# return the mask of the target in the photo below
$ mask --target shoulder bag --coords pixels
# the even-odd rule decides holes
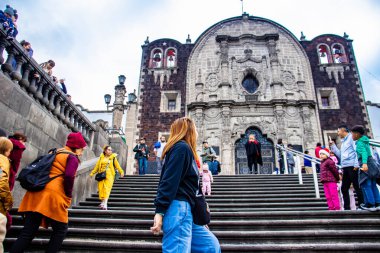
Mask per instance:
[[[199,192],[196,196],[195,200],[195,204],[193,210],[193,220],[194,224],[202,226],[208,225],[210,223],[211,217],[209,206],[202,192]],[[200,183],[199,185],[199,190],[200,188]]]
[[[110,161],[111,160],[109,160],[105,171],[97,173],[95,177],[95,180],[98,181],[104,181],[102,180],[106,179],[106,173],[109,167]]]
[[[197,193],[195,199],[195,203],[194,207],[192,211],[194,224],[202,226],[208,225],[210,223],[211,217],[209,206],[201,190],[200,181],[201,180],[199,180]],[[194,169],[198,170],[195,160],[193,163]]]

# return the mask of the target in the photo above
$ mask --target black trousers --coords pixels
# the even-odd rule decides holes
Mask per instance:
[[[42,214],[35,212],[27,212],[25,216],[25,223],[23,229],[22,229],[18,238],[9,252],[10,253],[21,253],[25,251],[33,239],[35,237],[41,222],[44,216]],[[54,253],[58,252],[65,238],[68,228],[68,224],[49,219],[49,221],[52,227],[53,231],[50,238],[49,244],[46,249],[46,253]]]
[[[257,161],[248,161],[248,166],[251,174],[257,174],[258,172],[258,165]],[[253,169],[252,167],[253,165]]]
[[[283,159],[279,159],[280,174],[284,174],[285,170],[284,160]]]
[[[349,189],[352,182],[353,185],[358,199],[358,203],[359,205],[363,203],[364,203],[363,196],[363,194],[359,186],[358,175],[358,171],[354,171],[354,167],[344,167],[343,170],[343,176],[341,189],[343,197],[344,203],[344,209],[346,210],[350,210],[350,202]]]

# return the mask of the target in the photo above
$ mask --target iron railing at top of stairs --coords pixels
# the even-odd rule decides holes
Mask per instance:
[[[315,157],[312,157],[301,152],[296,150],[290,149],[286,147],[277,144],[276,147],[282,151],[282,155],[284,160],[284,164],[285,170],[284,174],[289,174],[288,171],[288,165],[286,160],[287,154],[288,153],[292,153],[290,154],[295,155],[295,167],[298,171],[299,184],[303,184],[302,173],[301,158],[311,161],[312,165],[312,171],[316,198],[319,199],[320,197],[319,187],[317,175],[316,170],[316,164],[320,164],[321,160]]]

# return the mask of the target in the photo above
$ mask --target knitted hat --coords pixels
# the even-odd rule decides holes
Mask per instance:
[[[79,132],[73,132],[68,135],[66,145],[67,146],[71,148],[83,148],[87,146],[87,145],[81,133]]]
[[[202,167],[202,170],[209,170],[209,167],[207,163],[204,163]]]
[[[11,16],[14,16],[14,10],[11,6],[10,8],[10,5],[6,5],[6,9],[4,10],[4,14],[5,13]]]
[[[323,154],[327,156],[328,157],[330,157],[330,153],[329,150],[325,149],[321,149],[319,152],[319,155]]]

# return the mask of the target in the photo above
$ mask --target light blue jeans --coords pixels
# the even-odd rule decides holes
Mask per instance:
[[[376,204],[380,204],[380,196],[379,191],[376,184],[376,178],[372,179],[369,178],[365,180],[360,186],[362,190],[364,197],[365,204],[370,205],[372,206]]]
[[[221,251],[219,241],[208,229],[203,226],[195,225],[193,222],[191,207],[188,202],[184,201],[173,200],[163,219],[163,228],[162,251],[164,253],[220,253]]]

